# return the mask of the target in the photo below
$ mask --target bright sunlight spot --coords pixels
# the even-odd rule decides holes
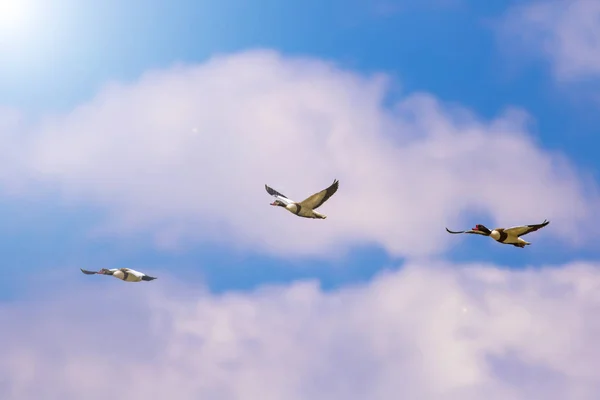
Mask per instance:
[[[27,18],[27,5],[25,1],[21,0],[0,0],[0,32],[4,32],[9,33],[14,32],[23,28]]]

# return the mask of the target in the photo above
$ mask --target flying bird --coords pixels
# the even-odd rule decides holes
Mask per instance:
[[[478,234],[490,237],[500,243],[514,245],[512,246],[523,248],[530,243],[519,237],[538,230],[549,224],[549,221],[545,220],[543,223],[530,225],[517,226],[509,228],[496,228],[492,230],[489,229],[483,225],[477,224],[472,230],[464,231],[452,231],[446,228],[447,232],[454,234],[459,234],[463,233],[470,234]]]
[[[101,270],[97,272],[81,269],[84,274],[91,275],[95,274],[106,275],[112,276],[127,282],[151,281],[158,278],[149,276],[143,273],[129,268],[111,269],[102,268]]]
[[[266,185],[265,188],[268,193],[276,199],[269,205],[283,207],[292,213],[300,217],[318,219],[324,219],[328,217],[313,210],[315,210],[327,201],[338,190],[339,182],[337,179],[329,187],[319,192],[314,194],[300,202],[296,202],[290,199],[286,196]]]

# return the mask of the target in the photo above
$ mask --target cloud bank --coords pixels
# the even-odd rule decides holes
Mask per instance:
[[[1,305],[0,358],[0,397],[5,400],[148,399],[179,399],[251,400],[260,399],[387,400],[396,398],[465,400],[596,399],[600,390],[600,348],[596,344],[600,328],[600,275],[597,265],[578,264],[516,272],[477,265],[412,264],[398,272],[382,273],[370,283],[323,293],[315,282],[301,282],[286,286],[266,287],[251,293],[230,293],[216,296],[164,279],[160,285],[128,284],[104,277],[78,289],[58,290],[36,301],[34,308],[27,302]]]
[[[112,84],[88,102],[63,115],[46,116],[25,129],[1,126],[2,147],[13,156],[0,162],[7,173],[0,175],[4,189],[26,195],[44,188],[60,194],[67,201],[104,208],[112,220],[101,229],[120,234],[150,232],[161,246],[174,246],[205,241],[278,255],[323,255],[340,253],[356,243],[379,245],[395,256],[418,256],[443,252],[450,239],[443,226],[470,228],[476,221],[465,219],[465,212],[489,215],[484,224],[507,226],[551,220],[553,225],[538,241],[553,235],[570,243],[579,241],[580,224],[588,224],[597,204],[595,191],[561,155],[541,149],[527,130],[528,116],[512,109],[490,121],[483,121],[462,107],[444,103],[425,93],[409,94],[387,107],[389,80],[385,75],[362,76],[321,60],[285,57],[271,51],[253,51],[213,58],[204,64],[151,72],[131,84]],[[302,220],[268,205],[271,200],[264,190],[265,183],[298,201],[329,185],[335,177],[340,180],[340,191],[319,210],[330,217],[325,221]]]

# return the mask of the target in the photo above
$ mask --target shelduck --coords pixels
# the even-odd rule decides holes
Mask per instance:
[[[328,217],[313,210],[315,210],[326,202],[338,190],[339,182],[337,179],[329,187],[319,192],[314,194],[300,202],[296,202],[284,195],[266,185],[265,186],[267,192],[276,199],[269,205],[283,207],[290,212],[300,217],[318,219],[324,219]]]
[[[97,272],[81,269],[84,274],[91,275],[95,274],[106,275],[112,276],[127,282],[151,281],[158,278],[149,276],[143,273],[129,268],[111,269],[102,268],[101,270]]]
[[[514,245],[512,246],[523,248],[531,243],[524,240],[519,237],[538,230],[549,224],[549,221],[545,220],[542,224],[538,224],[518,226],[507,228],[496,228],[492,230],[489,229],[483,225],[477,224],[473,229],[466,231],[452,231],[446,228],[447,232],[454,234],[459,234],[463,233],[470,234],[478,234],[490,237],[500,243]]]

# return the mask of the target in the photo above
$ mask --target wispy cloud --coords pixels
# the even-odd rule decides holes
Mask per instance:
[[[324,294],[314,282],[259,289],[252,293],[214,296],[167,280],[159,284],[127,284],[108,278],[99,278],[94,288],[57,290],[46,298],[1,306],[0,361],[0,397],[6,400],[71,399],[226,399],[343,399],[348,400],[408,398],[429,399],[572,399],[589,400],[598,398],[600,375],[600,348],[595,345],[600,329],[597,317],[600,305],[600,273],[597,265],[574,264],[565,266],[517,272],[483,266],[411,265],[399,272],[382,274],[371,283]]]
[[[550,61],[556,77],[562,81],[571,81],[586,78],[600,78],[600,3],[593,0],[579,0],[567,1],[553,0],[520,5],[511,9],[504,17],[501,32],[504,39],[508,40],[511,46],[517,45],[521,50],[525,50],[531,54],[543,56]]]

